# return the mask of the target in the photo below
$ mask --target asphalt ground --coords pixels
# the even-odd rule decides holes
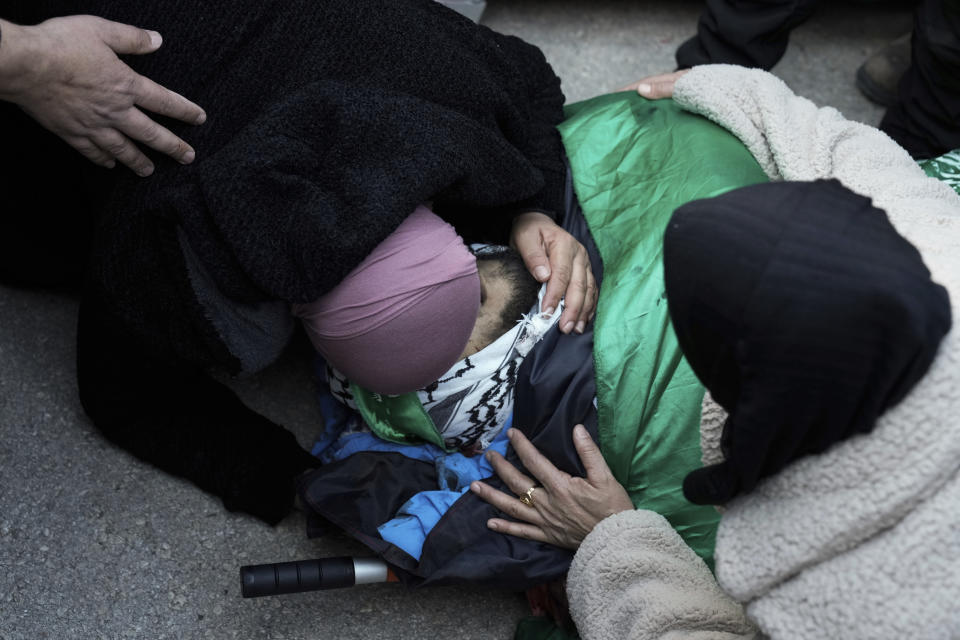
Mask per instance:
[[[296,513],[274,528],[224,510],[218,500],[139,461],[105,441],[86,418],[77,399],[74,360],[77,299],[67,295],[0,287],[0,639],[81,638],[457,638],[511,638],[516,622],[529,612],[522,594],[466,587],[411,590],[392,584],[251,600],[240,598],[239,565],[338,555],[365,555],[364,548],[339,534],[307,541],[302,514]],[[695,31],[700,2],[678,0],[634,1],[494,0],[489,3],[482,23],[540,45],[562,79],[568,100],[575,101],[614,89],[646,75],[674,69],[674,49]],[[821,105],[835,106],[849,118],[876,125],[883,112],[854,89],[854,72],[867,54],[911,28],[909,5],[827,2],[815,17],[795,31],[787,56],[773,71],[796,91]],[[308,351],[302,344],[258,377],[232,383],[251,406],[294,430],[307,447],[318,429],[319,415],[314,405]]]

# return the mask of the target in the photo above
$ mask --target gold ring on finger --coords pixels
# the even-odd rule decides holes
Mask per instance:
[[[525,493],[519,496],[519,500],[525,505],[529,507],[533,507],[534,503],[533,498],[533,493],[537,487],[532,485]]]

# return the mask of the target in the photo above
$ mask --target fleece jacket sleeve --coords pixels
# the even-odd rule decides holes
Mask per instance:
[[[960,198],[947,184],[927,176],[906,151],[884,133],[873,127],[849,120],[833,107],[818,107],[808,99],[795,95],[783,81],[764,71],[727,65],[706,65],[692,70],[677,81],[673,99],[685,109],[701,114],[729,130],[745,144],[772,180],[808,181],[835,178],[852,190],[873,200],[875,206],[885,210],[898,232],[919,248],[935,280],[943,284],[960,272],[960,258],[956,250],[960,233]]]
[[[684,542],[663,517],[649,510],[637,510],[616,514],[600,522],[582,543],[573,561],[568,575],[567,588],[571,614],[584,640],[656,639],[683,638],[690,640],[727,640],[755,638],[755,630],[745,617],[742,607],[727,596],[719,587],[706,565]]]
[[[881,416],[873,433],[845,441],[816,456],[804,457],[764,482],[753,492],[728,504],[717,535],[717,577],[728,594],[748,604],[747,611],[764,631],[775,637],[939,637],[956,628],[956,608],[949,605],[960,591],[956,567],[956,511],[942,507],[956,491],[960,445],[959,336],[955,327],[944,338],[929,371],[904,400]],[[678,80],[674,97],[679,104],[728,128],[748,147],[772,179],[801,180],[836,178],[886,211],[895,228],[919,250],[935,281],[948,289],[954,321],[960,312],[960,198],[945,184],[926,176],[909,155],[886,135],[870,126],[846,120],[839,112],[794,95],[782,81],[765,72],[721,65],[697,67]]]

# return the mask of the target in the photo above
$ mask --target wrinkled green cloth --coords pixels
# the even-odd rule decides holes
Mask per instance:
[[[918,163],[927,175],[938,179],[946,183],[960,195],[960,149],[957,149],[935,158],[921,161]]]
[[[389,396],[371,392],[351,382],[350,387],[358,412],[374,434],[384,440],[395,443],[417,445],[426,442],[433,444],[445,450],[449,450],[434,422],[427,413],[419,399],[417,393],[411,393]]]
[[[617,480],[625,486],[636,507],[652,510],[665,516],[690,547],[711,566],[719,514],[713,507],[692,505],[682,495],[682,480],[688,472],[701,466],[700,419],[704,389],[683,357],[671,327],[665,295],[661,256],[663,231],[675,208],[689,201],[718,195],[735,188],[766,181],[763,171],[745,147],[729,132],[700,116],[683,111],[670,100],[648,101],[631,92],[602,96],[567,107],[567,119],[559,126],[572,168],[575,190],[603,262],[604,276],[596,314],[594,351],[598,398],[600,447]]]

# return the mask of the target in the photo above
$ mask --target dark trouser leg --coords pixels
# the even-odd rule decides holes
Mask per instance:
[[[879,127],[900,144],[915,158],[931,158],[960,147],[960,0],[925,0],[916,9],[912,46],[912,64],[899,84],[899,102],[888,110]]]
[[[790,31],[808,18],[813,12],[818,0],[707,0],[707,6],[698,23],[698,35],[682,44],[676,53],[678,68],[687,68],[700,64],[725,63],[762,68],[768,70],[778,62],[787,48]]]
[[[284,517],[292,507],[295,477],[319,462],[300,447],[293,434],[243,405],[234,393],[195,367],[164,354],[149,353],[88,286],[81,304],[78,332],[78,376],[80,396],[84,409],[104,435],[125,450],[169,473],[186,478],[204,490],[221,497],[226,509],[246,512],[272,524]]]

